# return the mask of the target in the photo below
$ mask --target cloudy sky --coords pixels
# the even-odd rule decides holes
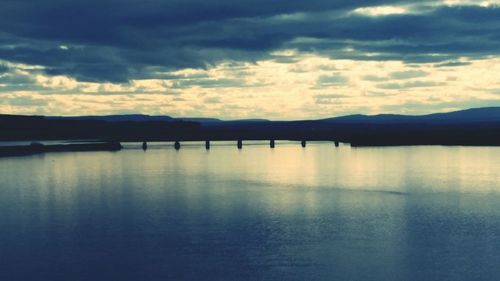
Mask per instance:
[[[293,119],[317,118],[355,113],[391,113],[420,114],[483,106],[500,106],[500,0],[417,0],[176,0],[0,0],[0,113],[19,114],[74,115],[133,113],[162,114],[180,117],[195,117]]]

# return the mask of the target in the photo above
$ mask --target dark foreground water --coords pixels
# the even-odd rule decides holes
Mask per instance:
[[[201,144],[185,145],[177,152],[170,146],[152,148],[145,152],[139,149],[128,149],[118,152],[55,153],[28,157],[0,158],[0,280],[11,281],[45,280],[49,281],[194,280],[500,280],[500,148],[423,147],[369,148],[334,147],[331,143],[309,144],[305,150],[295,143],[279,143],[273,151],[266,145],[247,145],[239,152],[235,146],[215,146],[208,153]]]

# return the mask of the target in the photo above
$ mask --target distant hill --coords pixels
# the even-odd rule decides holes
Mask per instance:
[[[353,115],[330,118],[319,120],[320,121],[334,123],[376,123],[381,124],[386,123],[390,124],[401,123],[436,123],[443,124],[450,123],[448,124],[457,123],[500,122],[500,107],[489,107],[485,108],[479,108],[469,109],[445,113],[439,113],[424,115],[398,115],[390,114],[368,115]]]
[[[161,121],[170,122],[175,120],[174,118],[167,116],[154,116],[138,114],[131,114],[127,115],[118,115],[96,116],[83,116],[65,117],[61,116],[49,117],[45,117],[45,119],[50,120],[75,120],[86,121],[90,120],[112,122],[156,122]]]
[[[269,122],[269,120],[263,119],[250,119],[228,120],[223,120],[215,118],[192,117],[182,118],[175,118],[168,116],[164,116],[158,115],[154,116],[141,114],[127,114],[125,115],[110,115],[98,116],[100,115],[92,116],[49,116],[43,117],[47,120],[72,120],[87,121],[91,120],[95,121],[118,122],[156,122],[160,121],[165,122],[181,121],[203,123],[242,123],[265,122]]]
[[[222,120],[215,118],[177,118],[180,120],[193,122],[206,123],[211,123],[222,122]]]
[[[487,107],[483,108],[476,108],[457,111],[444,113],[437,113],[425,115],[407,115],[389,114],[367,115],[358,114],[322,119],[314,121],[333,123],[370,123],[375,124],[423,123],[466,123],[489,122],[500,122],[500,107]],[[139,114],[130,114],[126,115],[88,116],[76,116],[72,117],[56,116],[43,117],[48,120],[91,120],[111,122],[156,122],[161,121],[165,122],[182,121],[195,122],[214,126],[223,125],[238,125],[255,124],[269,122],[273,122],[265,119],[251,119],[229,120],[223,120],[215,118],[175,118],[168,116],[155,116]]]

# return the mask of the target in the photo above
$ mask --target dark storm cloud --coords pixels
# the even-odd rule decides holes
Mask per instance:
[[[0,75],[1,75],[8,72],[9,71],[9,67],[5,65],[0,63]]]
[[[156,77],[153,68],[163,72],[185,68],[205,68],[226,60],[255,62],[260,59],[272,59],[281,63],[293,62],[295,58],[272,55],[272,51],[290,48],[337,58],[364,60],[402,60],[410,63],[429,62],[440,63],[460,57],[477,58],[500,53],[500,8],[467,6],[459,7],[418,8],[425,5],[426,1],[374,0],[309,0],[270,1],[266,0],[172,0],[168,1],[152,0],[65,1],[61,0],[32,1],[28,0],[3,0],[0,4],[0,60],[27,64],[44,66],[46,73],[53,75],[69,75],[81,81],[101,81],[124,82],[130,79],[136,79]],[[417,3],[417,14],[411,14],[371,17],[351,12],[356,8],[384,5],[413,4]]]

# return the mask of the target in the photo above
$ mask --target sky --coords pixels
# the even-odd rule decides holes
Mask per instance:
[[[500,105],[500,0],[356,0],[55,0],[0,0],[0,113],[36,115],[98,115],[138,113],[179,117],[213,117],[225,119],[263,118],[275,120],[310,119],[361,113],[366,114],[388,113],[407,114],[421,114]]]

